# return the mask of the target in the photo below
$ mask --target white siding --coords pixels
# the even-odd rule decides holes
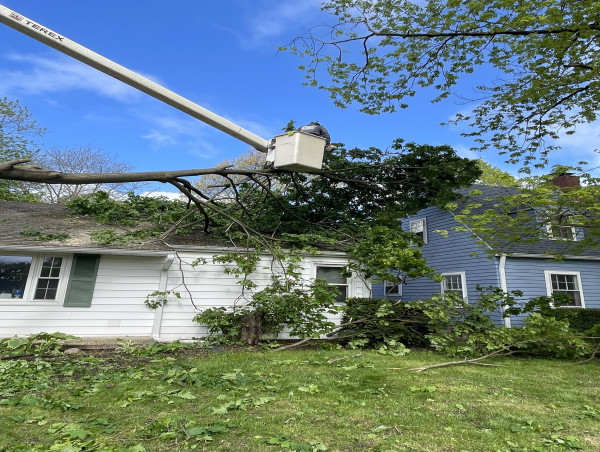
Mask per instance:
[[[102,255],[100,262],[91,307],[69,308],[54,302],[0,302],[0,337],[20,336],[43,332],[60,332],[83,337],[121,337],[134,336],[153,337],[164,340],[190,339],[205,336],[207,327],[192,321],[193,317],[206,308],[246,303],[241,297],[241,287],[235,277],[224,273],[224,265],[212,263],[212,259],[218,252],[180,251],[163,276],[164,256],[151,257],[145,256]],[[303,275],[308,281],[314,278],[317,265],[343,266],[348,262],[342,255],[324,255],[305,258],[303,265]],[[161,289],[161,275],[166,278],[166,289],[181,293],[180,299],[170,295],[168,304],[154,311],[143,304],[148,294]],[[262,290],[271,279],[270,260],[266,257],[251,278]],[[349,297],[368,297],[370,288],[357,278],[349,280]],[[203,256],[209,263],[193,268],[190,263]],[[253,295],[248,291],[247,299]]]
[[[192,321],[193,317],[202,310],[212,307],[226,307],[234,304],[243,305],[245,301],[241,296],[241,287],[235,277],[224,273],[224,265],[212,263],[212,258],[215,253],[201,253],[179,252],[180,261],[176,259],[169,270],[168,288],[180,292],[181,300],[171,296],[169,303],[164,307],[160,331],[160,338],[168,340],[183,338],[201,337],[206,334],[206,328]],[[345,266],[347,262],[347,258],[337,255],[324,255],[305,257],[303,264],[303,277],[309,280],[314,279],[317,265]],[[265,287],[271,281],[271,260],[265,256],[252,277],[253,282],[258,283],[257,291]],[[368,296],[369,288],[357,278],[352,278],[349,282],[349,296],[356,297]],[[209,263],[192,268],[189,263],[199,257],[204,257]],[[252,293],[247,291],[246,298],[250,300]],[[332,318],[332,321],[339,321],[339,318]],[[182,271],[185,276],[182,282]]]
[[[154,312],[145,306],[144,301],[148,294],[158,289],[164,257],[119,256],[103,255],[100,261],[91,307],[64,307],[61,302],[0,302],[0,337],[34,334],[40,332],[61,332],[83,337],[90,336],[151,336],[154,316]]]

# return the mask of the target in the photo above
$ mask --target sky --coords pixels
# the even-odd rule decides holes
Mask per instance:
[[[471,143],[460,135],[461,128],[439,125],[467,107],[455,98],[431,105],[425,92],[417,95],[409,108],[395,113],[372,116],[360,113],[357,104],[344,109],[335,107],[325,91],[302,85],[305,75],[297,67],[308,62],[278,49],[313,26],[331,22],[332,18],[321,12],[319,0],[231,0],[213,1],[181,0],[170,2],[151,0],[83,0],[0,0],[0,4],[158,83],[205,108],[266,139],[277,136],[291,119],[299,126],[317,120],[329,130],[333,142],[342,142],[349,148],[388,148],[396,138],[423,144],[453,146],[462,156],[483,159],[513,172],[515,168],[503,167],[501,158],[492,153],[482,156],[469,151]],[[138,171],[154,171],[212,167],[225,160],[231,160],[250,150],[250,146],[0,23],[0,96],[18,100],[48,132],[39,141],[42,148],[88,146],[101,149]],[[599,158],[591,152],[598,142],[596,128],[589,126],[565,142],[564,164],[586,160],[594,167]],[[158,184],[154,190],[175,191],[165,184]]]

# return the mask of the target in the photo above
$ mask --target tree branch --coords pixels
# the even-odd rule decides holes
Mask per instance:
[[[253,170],[231,169],[224,167],[218,167],[206,169],[197,169],[166,171],[115,173],[67,173],[45,170],[35,166],[16,166],[32,161],[28,159],[19,159],[0,163],[0,179],[51,184],[76,184],[142,182],[157,182],[168,183],[178,178],[214,174],[223,176],[232,175],[251,175],[260,174],[265,175],[279,173],[282,171],[274,169]]]
[[[422,33],[414,32],[398,33],[382,31],[378,31],[371,29],[369,34],[331,42],[326,42],[319,40],[322,44],[339,44],[354,41],[365,41],[373,37],[393,37],[409,39],[410,38],[447,38],[470,37],[490,37],[507,35],[512,36],[551,35],[566,33],[574,34],[586,30],[596,30],[600,31],[600,25],[594,24],[572,28],[541,29],[523,30],[494,30],[472,31],[432,32],[426,32]],[[311,39],[316,39],[312,36]]]

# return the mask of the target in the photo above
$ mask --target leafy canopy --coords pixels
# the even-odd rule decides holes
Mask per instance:
[[[476,105],[470,113],[458,114],[454,121],[467,123],[472,129],[467,135],[476,137],[481,149],[497,149],[512,162],[530,163],[540,156],[544,159],[556,145],[552,140],[564,133],[574,133],[577,125],[594,122],[600,109],[599,72],[600,56],[600,3],[592,0],[559,2],[539,0],[518,1],[496,0],[430,0],[426,2],[374,0],[333,0],[324,4],[323,9],[335,17],[336,23],[329,26],[316,27],[293,41],[288,49],[309,59],[309,64],[300,67],[306,71],[309,84],[328,91],[337,106],[344,107],[357,102],[365,113],[378,114],[408,107],[408,99],[426,87],[437,91],[434,103],[452,95],[461,78],[477,86]],[[477,73],[477,82],[472,82],[471,73]]]
[[[379,225],[396,230],[401,230],[399,219],[432,205],[442,206],[458,197],[454,189],[471,185],[480,174],[476,161],[459,157],[450,146],[419,145],[396,140],[389,150],[385,151],[375,148],[365,149],[346,149],[341,146],[325,155],[323,172],[317,174],[279,173],[271,183],[277,182],[277,191],[257,190],[257,181],[249,181],[238,188],[238,199],[244,199],[244,208],[238,206],[237,215],[244,218],[246,224],[264,234],[275,235],[290,241],[299,240],[308,235],[308,242],[317,245],[332,241],[339,244],[353,242],[365,225],[372,227]]]
[[[597,247],[600,243],[600,190],[599,179],[582,172],[580,168],[555,166],[550,174],[541,176],[531,176],[518,179],[511,185],[500,186],[492,192],[484,193],[476,187],[459,205],[448,205],[455,210],[455,218],[463,224],[490,253],[506,253],[517,252],[522,245],[546,242],[546,252],[550,255],[561,258],[567,255],[580,254]],[[565,174],[578,178],[582,184],[572,187],[560,188],[553,182],[555,178]]]
[[[432,205],[443,206],[459,198],[455,189],[471,185],[481,173],[476,162],[459,156],[448,146],[418,145],[397,140],[387,152],[374,148],[365,150],[340,148],[326,154],[323,172],[316,174],[308,174],[277,171],[263,175],[251,174],[235,179],[230,176],[214,176],[209,189],[220,186],[217,193],[210,191],[200,209],[188,209],[183,202],[145,198],[131,194],[124,200],[113,200],[103,192],[70,201],[67,205],[78,214],[95,216],[101,222],[131,226],[138,224],[151,229],[156,236],[168,232],[173,224],[184,230],[199,224],[206,234],[214,238],[243,243],[251,236],[267,247],[273,240],[285,247],[307,247],[336,246],[339,250],[372,235],[364,232],[377,226],[403,235],[399,219]]]
[[[33,140],[37,137],[41,136],[46,132],[32,118],[26,107],[21,106],[19,102],[5,98],[0,98],[0,162],[32,158],[40,151]],[[28,185],[20,182],[0,180],[0,200],[7,201],[32,201],[37,198],[28,190]]]

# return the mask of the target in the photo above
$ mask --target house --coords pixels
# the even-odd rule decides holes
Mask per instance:
[[[207,308],[233,305],[240,302],[241,288],[235,277],[224,273],[225,265],[212,262],[213,256],[237,250],[200,232],[173,237],[172,241],[147,240],[133,243],[101,245],[99,238],[110,231],[90,217],[78,217],[63,205],[13,202],[0,202],[0,337],[57,331],[83,337],[150,337],[160,341],[197,338],[207,334],[206,327],[192,321],[194,315]],[[339,271],[349,260],[342,252],[325,252],[303,256],[303,276],[309,280],[320,276],[339,288],[344,297],[369,297],[369,286],[357,277],[341,278]],[[178,291],[182,298],[170,296],[167,304],[152,311],[144,302],[150,293]],[[270,281],[269,256],[263,255],[266,266],[260,265],[254,275],[260,289]],[[205,264],[194,267],[192,262],[205,259]]]
[[[600,248],[588,248],[583,253],[575,255],[566,254],[561,261],[552,258],[551,252],[566,247],[570,241],[580,240],[584,231],[578,231],[571,227],[558,224],[545,225],[547,232],[541,239],[529,242],[513,243],[501,249],[494,249],[482,238],[478,241],[457,219],[454,212],[430,207],[403,221],[404,229],[417,234],[423,241],[422,252],[428,264],[445,278],[441,283],[426,278],[408,281],[400,286],[373,285],[373,297],[382,297],[387,293],[386,297],[411,301],[428,298],[437,293],[454,292],[467,301],[476,299],[478,295],[477,286],[484,288],[490,286],[500,288],[505,292],[519,290],[523,292],[522,301],[539,296],[548,296],[558,292],[567,294],[571,300],[570,306],[586,308],[600,308]],[[507,194],[506,187],[472,186],[465,194],[475,189],[480,193],[477,197],[481,210],[492,208],[497,202],[497,198]],[[489,313],[497,325],[518,326],[522,324],[522,318],[503,318],[501,312]],[[560,186],[572,186],[577,185],[570,174],[565,179],[554,181]],[[481,248],[482,244],[492,253],[487,253]]]

